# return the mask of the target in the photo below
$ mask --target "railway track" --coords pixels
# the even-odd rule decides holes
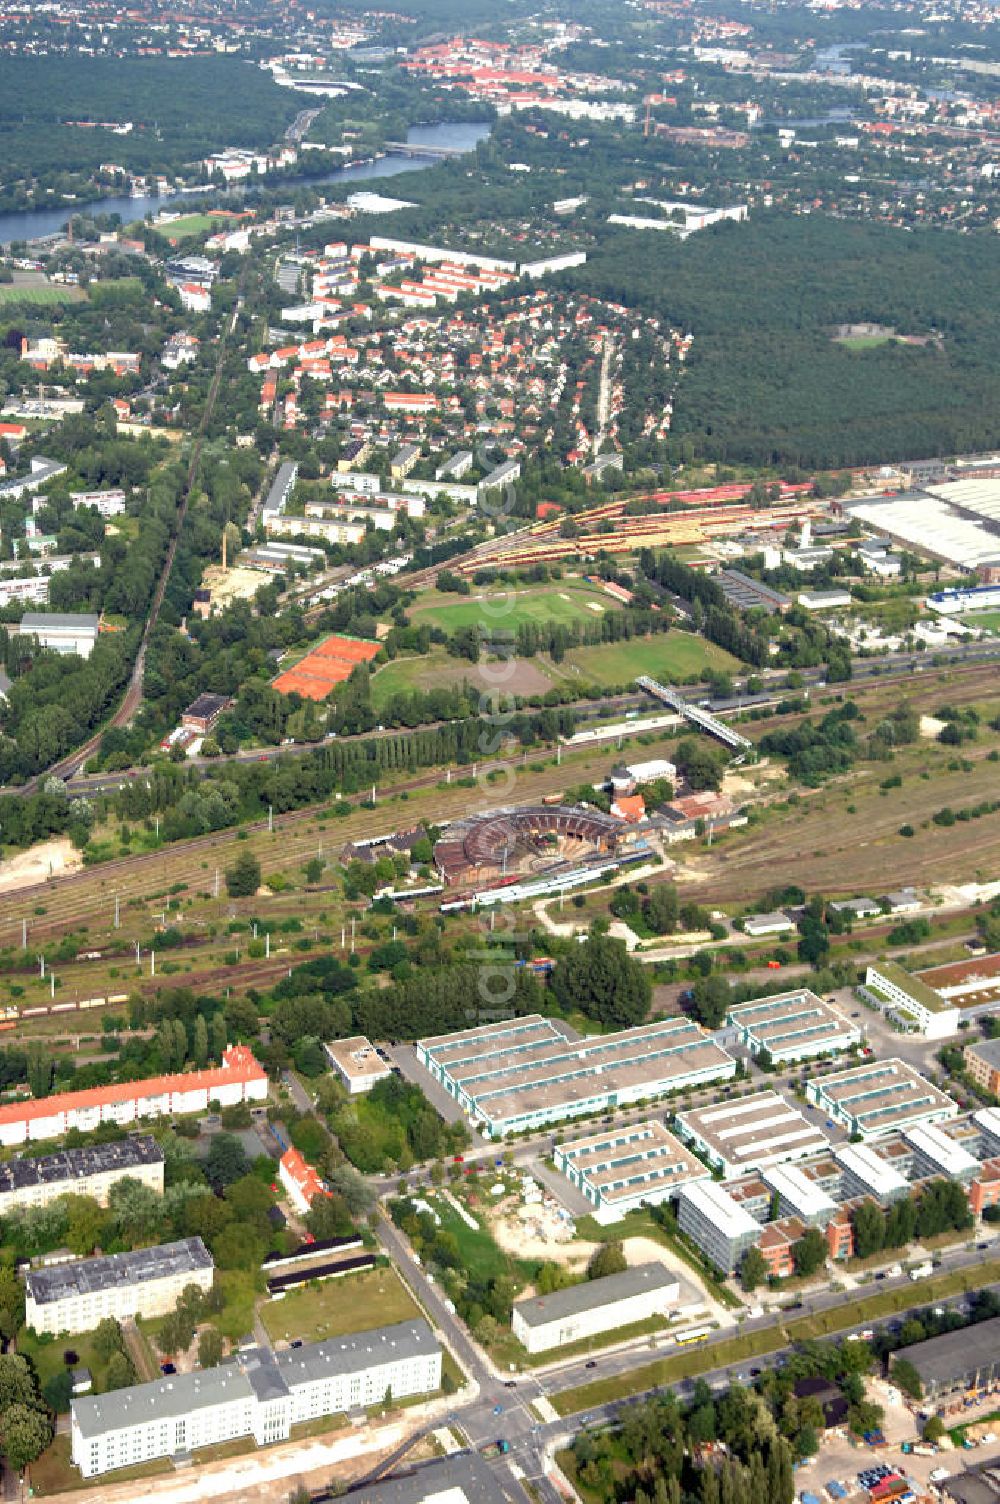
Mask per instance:
[[[102,910],[107,916],[110,943],[115,944],[110,922],[117,894],[124,923],[134,931],[135,910],[141,909],[142,929],[148,930],[148,908],[171,897],[171,889],[211,897],[216,873],[237,851],[235,830],[228,828],[138,855],[122,857],[94,868],[43,881],[0,898],[0,935],[8,945],[20,946],[22,919],[27,921],[31,943],[48,943],[78,929],[91,927]],[[243,829],[266,871],[290,871],[315,854],[319,842],[331,853],[358,831],[391,826],[399,817],[394,811],[383,818],[358,809],[347,820],[323,827],[328,801],[274,817],[274,839],[269,839],[267,819],[259,819]],[[986,664],[955,665],[948,673],[947,692],[968,700],[995,690],[995,672]],[[898,677],[883,676],[854,687],[861,708],[876,712],[887,697],[898,697]],[[421,802],[420,818],[433,821],[448,820],[461,811],[460,790],[442,788],[437,798]],[[379,800],[443,786],[444,770],[436,769],[379,790]],[[913,705],[932,709],[946,691],[936,674],[912,681]],[[486,760],[477,767],[480,774],[521,769],[527,761],[551,754],[551,749],[540,748],[511,757]],[[573,776],[566,765],[532,776],[532,797],[562,788]],[[791,727],[803,718],[798,714],[742,725],[755,739],[777,726]],[[599,746],[576,749],[585,759],[600,758],[604,753]],[[729,861],[719,852],[723,870]],[[280,895],[268,902],[280,906]]]
[[[198,429],[163,568],[159,578],[134,665],[124,697],[107,724],[71,753],[12,792],[25,796],[34,793],[48,777],[66,778],[79,769],[98,748],[106,729],[125,727],[130,723],[142,703],[145,660],[151,636],[157,624],[185,522],[204,443],[205,433],[217,400],[227,348],[242,304],[242,285],[225,332],[219,343],[219,353]]]

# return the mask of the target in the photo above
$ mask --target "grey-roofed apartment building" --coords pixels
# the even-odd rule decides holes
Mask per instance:
[[[262,506],[262,516],[266,530],[269,519],[277,518],[284,510],[290,497],[297,478],[297,464],[291,461],[284,461],[279,468]]]
[[[435,1391],[441,1383],[441,1350],[427,1322],[422,1319],[314,1343],[275,1354],[268,1349],[251,1349],[217,1368],[182,1374],[98,1396],[72,1401],[71,1456],[83,1475],[89,1477],[249,1435],[260,1445],[286,1440],[293,1424],[381,1403],[390,1389],[395,1400]]]
[[[558,1120],[587,1113],[596,1113],[688,1087],[732,1077],[737,1064],[702,1028],[686,1019],[671,1018],[602,1036],[570,1040],[551,1019],[533,1015],[417,1041],[417,1059],[490,1137],[501,1137],[507,1132],[542,1127]]]
[[[900,1350],[897,1356],[912,1363],[920,1377],[924,1394],[924,1403],[936,1409],[946,1406],[948,1401],[971,1390],[983,1390],[994,1387],[1000,1380],[1000,1316],[937,1336]]]
[[[883,1061],[872,1061],[848,1070],[809,1080],[806,1086],[807,1100],[818,1106],[850,1133],[866,1138],[883,1136],[920,1123],[934,1122],[957,1115],[958,1107],[946,1094],[932,1085],[911,1066],[896,1058]]]
[[[512,1312],[512,1331],[529,1353],[536,1353],[571,1344],[591,1336],[620,1328],[656,1315],[666,1317],[677,1305],[680,1294],[679,1280],[661,1263],[647,1263],[610,1275],[516,1303]]]
[[[151,1135],[128,1137],[119,1141],[64,1150],[35,1158],[21,1157],[0,1163],[0,1217],[16,1206],[41,1207],[66,1194],[88,1195],[106,1207],[111,1186],[124,1178],[134,1179],[162,1194],[164,1183],[164,1153]]]
[[[184,1288],[192,1284],[206,1292],[212,1288],[214,1268],[212,1257],[199,1236],[161,1245],[62,1264],[50,1268],[30,1271],[26,1277],[25,1323],[39,1333],[80,1332],[92,1330],[107,1316],[120,1320],[137,1315],[156,1316],[171,1312]]]
[[[478,493],[480,501],[490,491],[516,482],[521,477],[521,464],[519,460],[510,459],[500,463],[489,472],[479,484]]]

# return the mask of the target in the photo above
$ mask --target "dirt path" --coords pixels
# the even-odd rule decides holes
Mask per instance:
[[[0,892],[12,892],[31,885],[43,882],[54,876],[65,876],[82,868],[83,863],[81,854],[68,838],[60,838],[40,843],[0,863]]]

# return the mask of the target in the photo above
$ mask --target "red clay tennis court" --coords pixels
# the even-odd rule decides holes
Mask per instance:
[[[295,666],[283,672],[272,681],[274,688],[285,694],[296,692],[303,697],[322,702],[335,685],[346,680],[357,664],[371,661],[379,651],[379,645],[372,642],[335,635],[326,639],[314,648]]]

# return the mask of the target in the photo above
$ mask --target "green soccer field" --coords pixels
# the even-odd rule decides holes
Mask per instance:
[[[216,222],[206,214],[193,213],[179,218],[168,223],[159,224],[154,226],[158,233],[169,239],[184,238],[202,234],[212,230]]]
[[[566,679],[580,679],[603,687],[625,684],[644,674],[663,680],[681,682],[690,676],[713,672],[734,672],[740,669],[739,661],[723,649],[695,634],[675,630],[666,634],[602,646],[575,648],[568,651],[563,663],[552,669]]]
[[[472,594],[468,597],[436,592],[427,592],[411,608],[411,618],[415,626],[427,622],[451,633],[474,624],[489,630],[515,629],[523,623],[570,622],[599,619],[605,612],[621,609],[613,599],[602,591],[578,580],[560,580],[553,583],[526,588],[472,587]]]
[[[0,306],[17,304],[22,305],[51,306],[85,300],[86,294],[81,288],[73,286],[53,286],[45,284],[15,284],[0,284]]]

